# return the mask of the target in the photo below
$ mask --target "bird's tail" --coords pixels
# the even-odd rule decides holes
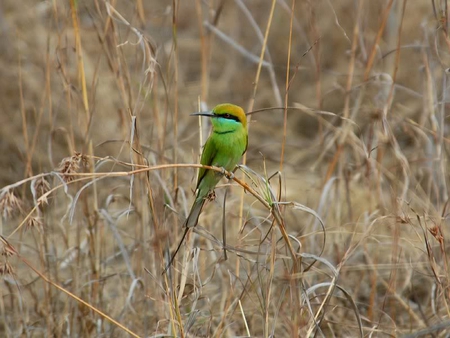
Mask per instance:
[[[198,198],[200,199],[196,199],[187,218],[185,222],[185,231],[180,242],[179,243],[176,249],[169,262],[165,268],[163,272],[163,274],[167,271],[172,264],[174,260],[182,245],[189,230],[197,225],[200,214],[203,206],[205,202],[205,198]]]
[[[203,206],[205,202],[205,198],[197,198],[194,203],[188,216],[186,220],[185,225],[187,228],[191,228],[196,226]]]
[[[187,234],[188,234],[189,228],[186,228],[182,237],[182,238],[177,247],[169,262],[166,266],[164,270],[163,269],[163,274],[167,271],[172,264],[177,254],[180,249],[182,244],[184,241]]]

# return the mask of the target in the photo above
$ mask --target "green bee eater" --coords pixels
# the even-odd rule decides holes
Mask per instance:
[[[233,171],[236,166],[247,149],[248,141],[247,121],[245,113],[241,107],[231,104],[226,103],[215,106],[212,111],[195,113],[190,115],[199,116],[206,116],[211,118],[212,126],[212,130],[210,135],[205,144],[201,157],[201,165],[220,167],[229,172]],[[179,250],[182,243],[189,229],[196,226],[203,206],[208,197],[223,176],[223,173],[216,171],[203,168],[199,168],[196,189],[196,197],[189,214],[184,224],[186,228],[182,238],[166,269],[170,266]]]

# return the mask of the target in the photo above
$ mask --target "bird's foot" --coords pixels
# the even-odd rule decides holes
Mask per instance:
[[[235,177],[233,172],[228,172],[225,170],[226,169],[222,167],[221,170],[222,175],[223,175],[228,179],[230,180],[234,178]]]
[[[210,191],[206,197],[206,199],[210,201],[214,201],[216,197],[215,191],[213,190],[211,191]]]

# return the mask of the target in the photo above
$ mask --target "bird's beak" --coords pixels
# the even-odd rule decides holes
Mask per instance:
[[[211,111],[207,111],[205,112],[198,112],[190,114],[192,116],[202,116],[213,117],[214,115],[215,114]]]

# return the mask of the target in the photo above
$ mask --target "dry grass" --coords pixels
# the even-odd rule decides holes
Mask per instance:
[[[225,337],[244,336],[267,337],[446,336],[450,330],[450,274],[448,264],[449,188],[449,119],[447,98],[450,40],[448,34],[447,1],[392,0],[256,1],[83,1],[45,2],[6,0],[0,3],[0,130],[2,136],[0,169],[1,257],[0,333],[6,337],[162,337]],[[162,273],[181,236],[181,226],[191,204],[198,156],[210,126],[199,123],[188,114],[222,102],[234,102],[250,112],[250,141],[248,151],[233,180],[223,182],[216,188],[216,199],[205,207],[198,227],[190,234],[170,270]]]

